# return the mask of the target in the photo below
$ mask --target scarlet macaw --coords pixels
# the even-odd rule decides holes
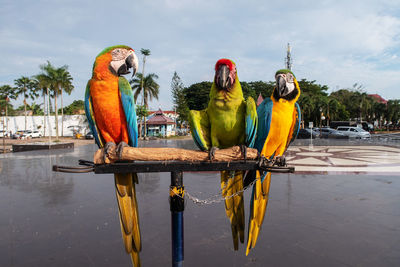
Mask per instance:
[[[105,48],[96,58],[93,67],[93,72],[92,77],[88,82],[85,95],[85,107],[86,115],[97,145],[105,148],[105,155],[109,152],[110,148],[115,146],[119,156],[124,146],[128,146],[137,147],[138,141],[138,132],[135,105],[131,87],[127,79],[121,76],[130,73],[129,69],[133,68],[133,76],[138,68],[138,59],[132,48],[122,45]],[[115,183],[121,229],[126,252],[131,255],[132,263],[136,266],[140,266],[139,253],[141,249],[141,241],[139,225],[138,210],[135,192],[135,186],[134,182],[138,181],[136,172],[126,174],[115,174]]]
[[[271,97],[264,100],[257,109],[258,119],[259,121],[255,146],[262,156],[268,159],[272,159],[281,160],[284,153],[289,145],[296,137],[300,127],[301,115],[300,108],[296,101],[300,95],[300,88],[294,74],[289,70],[283,69],[277,71],[275,75],[276,82],[276,86]],[[248,241],[246,255],[248,255],[250,251],[256,244],[257,238],[264,219],[265,212],[267,205],[271,179],[271,172],[252,171],[246,175],[245,184],[257,179],[253,187],[250,203],[250,211]]]
[[[226,148],[238,145],[245,145],[251,148],[254,144],[257,125],[257,119],[256,106],[254,100],[250,97],[245,101],[243,96],[242,89],[237,74],[236,66],[234,62],[228,59],[219,59],[215,66],[215,77],[210,92],[210,100],[207,108],[200,111],[191,110],[189,120],[194,141],[199,148],[204,151],[209,151],[212,158],[216,148]],[[225,207],[226,213],[230,220],[233,238],[234,248],[238,250],[238,238],[243,244],[244,240],[244,216],[243,195],[241,191],[243,188],[243,171],[230,172],[228,171],[221,171],[221,182],[222,196],[227,197],[239,192],[236,196],[225,199]]]

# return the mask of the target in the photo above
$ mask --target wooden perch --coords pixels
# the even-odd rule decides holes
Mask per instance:
[[[110,150],[104,163],[104,149],[100,149],[95,152],[94,159],[95,164],[113,163],[119,160],[140,161],[209,161],[209,156],[208,152],[175,148],[148,148],[126,147],[123,148],[121,160],[119,159],[115,151],[115,147],[110,149]],[[216,150],[214,160],[216,162],[226,162],[244,159],[239,146],[235,146],[230,148],[224,149]],[[258,150],[251,148],[247,148],[247,160],[254,160],[258,158]]]

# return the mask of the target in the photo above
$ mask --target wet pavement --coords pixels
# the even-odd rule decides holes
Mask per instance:
[[[256,246],[246,258],[244,245],[240,246],[239,251],[233,251],[230,225],[225,215],[223,203],[201,206],[187,200],[184,214],[185,226],[185,266],[400,266],[400,175],[391,172],[357,173],[349,171],[342,173],[321,173],[273,174],[269,204],[265,220]],[[96,148],[94,144],[61,150],[12,153],[0,156],[0,266],[130,266],[130,258],[124,251],[117,212],[113,176],[109,175],[55,173],[50,170],[52,165],[76,165],[79,159],[91,159]],[[139,175],[140,182],[137,189],[143,247],[141,257],[143,266],[169,266],[171,262],[169,194],[170,173],[149,173]],[[219,174],[214,172],[200,173],[184,173],[185,190],[200,198],[205,198],[218,194]],[[349,146],[351,151],[363,150],[375,144],[385,151],[389,141],[334,141],[316,140],[312,146]],[[191,140],[160,140],[140,143],[145,146],[195,148]],[[297,140],[293,148],[309,148],[308,140]],[[245,194],[245,213],[248,218],[250,189]],[[393,140],[391,146],[398,144]]]

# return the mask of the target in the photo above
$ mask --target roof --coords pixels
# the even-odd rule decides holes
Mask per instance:
[[[160,107],[160,109],[154,113],[156,114],[148,120],[146,121],[147,125],[160,125],[171,124],[175,124],[174,120],[164,115],[164,114]]]
[[[167,114],[176,114],[176,112],[172,110],[173,111],[162,111],[162,113]],[[149,111],[148,114],[151,115],[155,113],[159,112],[160,108],[158,111]]]
[[[257,105],[257,107],[262,103],[264,99],[263,98],[260,92],[259,94],[256,105]]]
[[[380,95],[376,94],[369,94],[369,96],[373,98],[378,102],[380,103],[387,104],[388,101],[381,97]]]

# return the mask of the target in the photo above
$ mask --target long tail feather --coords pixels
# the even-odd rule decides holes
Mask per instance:
[[[253,187],[251,202],[249,223],[248,240],[246,252],[246,256],[249,254],[250,250],[255,247],[262,224],[264,219],[267,206],[268,202],[270,185],[271,179],[271,173],[267,173],[264,180],[263,177],[260,177],[260,173],[257,170],[256,176],[257,180]]]
[[[119,215],[121,226],[121,230],[126,252],[131,254],[132,264],[137,267],[140,266],[139,252],[141,251],[141,241],[139,224],[138,207],[136,198],[135,187],[134,181],[137,181],[137,173],[131,174],[115,174],[115,181],[116,193],[119,211]]]
[[[225,197],[230,196],[239,192],[236,196],[231,197],[225,200],[225,209],[227,217],[230,218],[233,241],[234,249],[238,251],[238,247],[239,239],[242,244],[244,241],[244,229],[245,225],[244,220],[244,208],[243,193],[241,192],[243,189],[243,171],[237,171],[233,173],[228,171],[221,171],[221,182],[222,196]]]

